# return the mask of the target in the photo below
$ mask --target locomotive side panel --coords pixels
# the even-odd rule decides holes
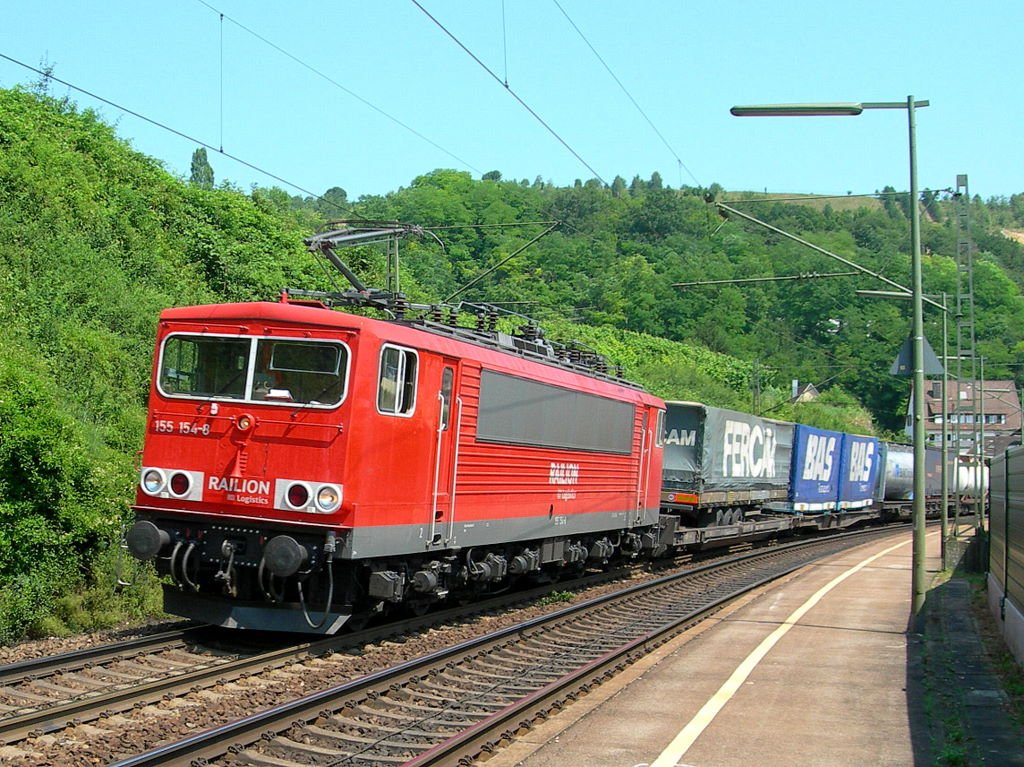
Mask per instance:
[[[338,555],[343,558],[363,558],[388,553],[423,552],[434,539],[438,522],[447,516],[451,503],[446,468],[438,459],[442,450],[450,443],[453,394],[447,393],[443,404],[440,398],[447,369],[455,373],[459,367],[432,350],[382,337],[370,327],[361,332],[361,355],[354,367],[354,394],[351,410],[351,432],[344,458],[346,481],[346,532]],[[449,419],[442,430],[442,414]]]
[[[660,467],[660,452],[653,443],[653,420],[635,395],[626,401],[574,390],[470,364],[464,370],[465,401],[456,482],[456,540],[463,546],[492,530],[508,541],[629,527],[636,523],[632,512],[640,505],[648,522],[656,520],[657,506],[643,495],[652,493],[641,471],[650,472],[655,460]],[[648,420],[647,435],[642,429]]]

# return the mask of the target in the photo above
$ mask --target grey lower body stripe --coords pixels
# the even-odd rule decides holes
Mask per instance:
[[[496,519],[454,522],[451,540],[444,540],[449,528],[448,521],[439,521],[435,530],[443,535],[439,544],[432,544],[430,538],[431,524],[361,527],[353,528],[344,534],[343,543],[339,548],[339,556],[348,559],[358,559],[416,554],[453,548],[461,548],[538,540],[542,539],[605,532],[615,533],[629,528],[655,525],[660,511],[656,508],[640,510],[639,517],[635,511],[619,511],[505,519]]]

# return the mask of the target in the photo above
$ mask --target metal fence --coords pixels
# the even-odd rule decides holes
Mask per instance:
[[[1020,662],[1024,663],[1024,447],[1014,447],[992,458],[990,476],[990,504],[988,602],[994,615],[998,618],[1008,645]]]

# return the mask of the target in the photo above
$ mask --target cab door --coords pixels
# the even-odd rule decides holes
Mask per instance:
[[[447,546],[453,544],[457,494],[456,477],[458,462],[462,400],[458,395],[458,360],[445,358],[441,367],[440,379],[437,383],[437,417],[435,422],[434,475],[429,541],[431,546]]]
[[[642,413],[641,420],[639,454],[636,483],[634,512],[629,521],[629,526],[632,527],[644,524],[644,517],[647,485],[651,459],[651,453],[653,446],[653,438],[648,426],[649,416],[646,407],[641,406]]]

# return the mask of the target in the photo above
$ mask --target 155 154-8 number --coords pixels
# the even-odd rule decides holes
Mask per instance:
[[[157,433],[171,434],[174,433],[180,434],[209,436],[210,432],[210,427],[209,423],[200,424],[187,421],[180,421],[176,422],[168,419],[155,419],[153,423],[153,430]]]

